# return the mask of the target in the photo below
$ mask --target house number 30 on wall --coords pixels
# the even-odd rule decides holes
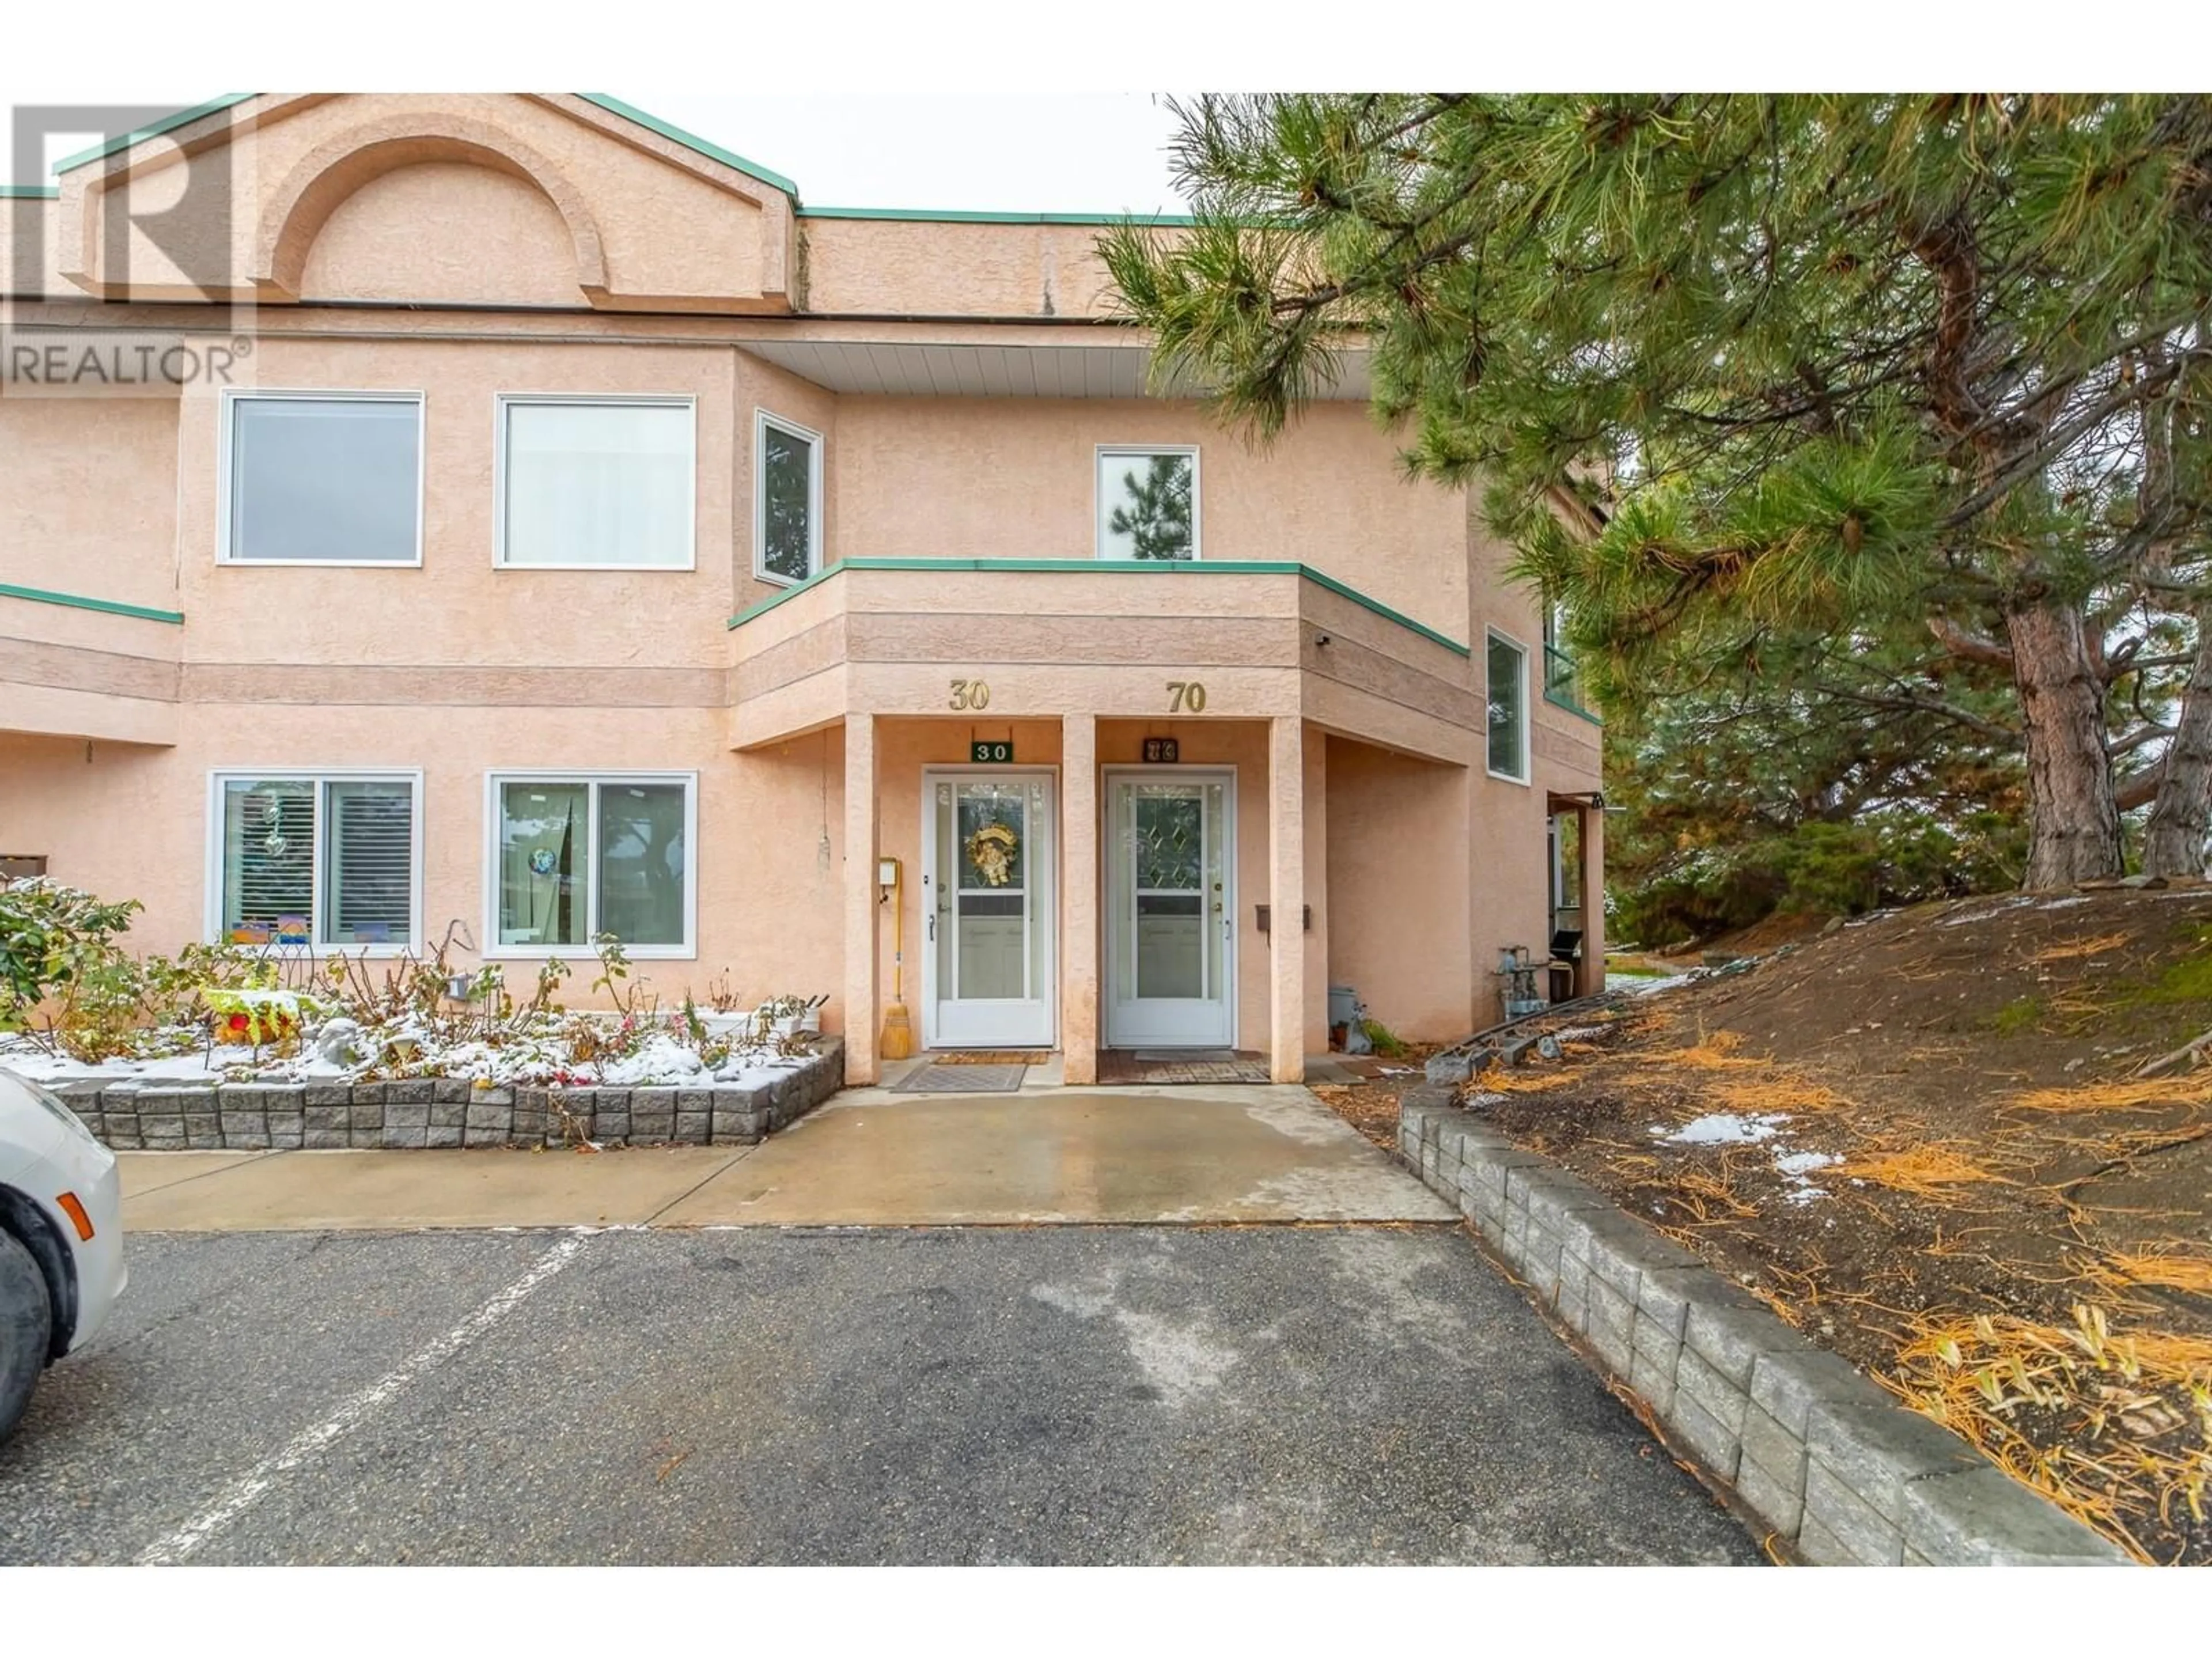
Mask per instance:
[[[955,678],[950,681],[951,691],[950,708],[957,711],[985,709],[989,705],[991,695],[988,684],[982,681]]]

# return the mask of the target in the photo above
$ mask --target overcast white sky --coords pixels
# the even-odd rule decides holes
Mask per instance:
[[[1162,97],[1143,94],[723,96],[613,86],[611,94],[796,181],[807,205],[1042,211],[1153,212],[1182,210],[1164,152],[1176,125]],[[54,135],[44,165],[96,142],[97,134]],[[174,108],[189,107],[212,94],[190,90],[173,100]],[[0,177],[15,183],[32,181],[11,166]],[[33,96],[2,94],[10,105],[42,101]],[[158,95],[136,100],[163,105]]]

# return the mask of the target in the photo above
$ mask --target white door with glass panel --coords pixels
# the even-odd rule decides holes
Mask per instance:
[[[1109,775],[1106,891],[1109,915],[1106,1030],[1109,1048],[1230,1048],[1235,1038],[1234,774],[1176,770],[1174,774]]]
[[[1056,1039],[1054,788],[1050,774],[1008,771],[925,774],[921,939],[924,1042],[931,1048],[1049,1048]]]

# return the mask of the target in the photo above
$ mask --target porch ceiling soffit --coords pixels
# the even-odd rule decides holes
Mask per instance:
[[[1180,377],[1158,388],[1151,386],[1152,352],[1116,327],[1097,325],[1081,343],[915,341],[822,337],[819,324],[806,337],[755,337],[744,341],[744,349],[830,391],[849,394],[939,397],[1193,400],[1205,396],[1203,386]],[[1338,380],[1318,395],[1324,399],[1366,402],[1370,392],[1365,353],[1342,353]],[[1020,325],[1012,319],[993,327]]]

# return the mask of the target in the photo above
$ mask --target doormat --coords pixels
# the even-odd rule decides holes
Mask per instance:
[[[890,1088],[890,1092],[921,1094],[967,1093],[993,1094],[1018,1091],[1026,1068],[1026,1064],[947,1064],[931,1062],[918,1067]]]
[[[1132,1057],[1139,1062],[1162,1064],[1180,1064],[1206,1062],[1227,1062],[1240,1058],[1234,1051],[1224,1048],[1199,1048],[1194,1049],[1134,1050]]]
[[[946,1066],[1026,1066],[1042,1063],[1049,1051],[1038,1049],[1000,1051],[971,1050],[935,1053],[927,1057],[927,1064]]]
[[[1270,1080],[1267,1062],[1250,1054],[1211,1050],[1106,1051],[1100,1053],[1098,1079],[1102,1084],[1158,1085],[1176,1085],[1266,1084]]]

